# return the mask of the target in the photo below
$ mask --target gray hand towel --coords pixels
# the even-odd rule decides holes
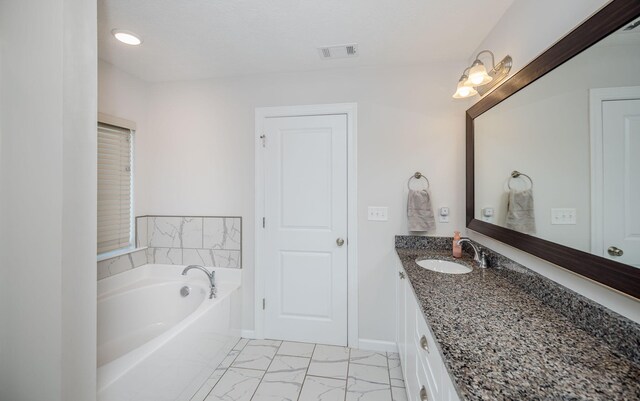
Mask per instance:
[[[534,204],[533,193],[531,189],[521,190],[515,190],[513,189],[509,191],[507,213],[505,223],[505,227],[516,231],[528,234],[534,234],[536,231],[534,211]]]
[[[408,231],[430,231],[435,228],[435,220],[433,211],[429,192],[426,190],[409,190],[408,199],[407,216],[408,214]]]

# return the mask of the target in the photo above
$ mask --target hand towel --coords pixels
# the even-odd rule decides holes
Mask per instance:
[[[534,209],[534,204],[533,193],[531,189],[521,190],[513,189],[509,191],[507,211],[505,223],[505,227],[516,231],[528,234],[534,234],[536,231]]]
[[[433,211],[429,192],[426,190],[411,190],[410,188],[408,196],[408,205],[407,209],[408,221],[408,231],[430,231],[435,228],[435,220]]]

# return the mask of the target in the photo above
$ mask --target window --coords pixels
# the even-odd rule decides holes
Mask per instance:
[[[133,131],[128,129],[102,123],[98,123],[98,168],[97,175],[98,179],[97,208],[97,254],[101,254],[133,247],[132,223],[133,219],[132,172],[133,140]]]

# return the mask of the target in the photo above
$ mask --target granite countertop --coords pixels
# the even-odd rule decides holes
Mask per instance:
[[[443,358],[461,399],[478,400],[640,400],[640,367],[634,359],[615,349],[600,338],[579,327],[567,316],[528,292],[518,283],[523,273],[513,270],[497,268],[479,269],[468,255],[458,260],[452,258],[449,250],[406,248],[396,248],[397,252],[427,321],[440,348]],[[470,273],[459,276],[433,272],[418,266],[414,260],[418,257],[457,261],[475,269]]]

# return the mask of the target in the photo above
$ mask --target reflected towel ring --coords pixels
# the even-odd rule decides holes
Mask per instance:
[[[425,189],[429,189],[430,188],[430,184],[428,179],[422,173],[418,172],[415,172],[408,180],[407,185],[409,190],[411,190],[411,188],[410,184],[412,179],[418,179],[423,178],[425,179],[427,183],[427,188]]]
[[[533,187],[533,180],[527,175],[516,170],[514,170],[513,172],[512,170],[511,176],[508,181],[508,185],[509,189],[513,189],[511,186],[511,180],[516,178],[520,178],[522,176],[526,177],[529,180],[530,184],[530,188],[528,189],[532,189]]]

